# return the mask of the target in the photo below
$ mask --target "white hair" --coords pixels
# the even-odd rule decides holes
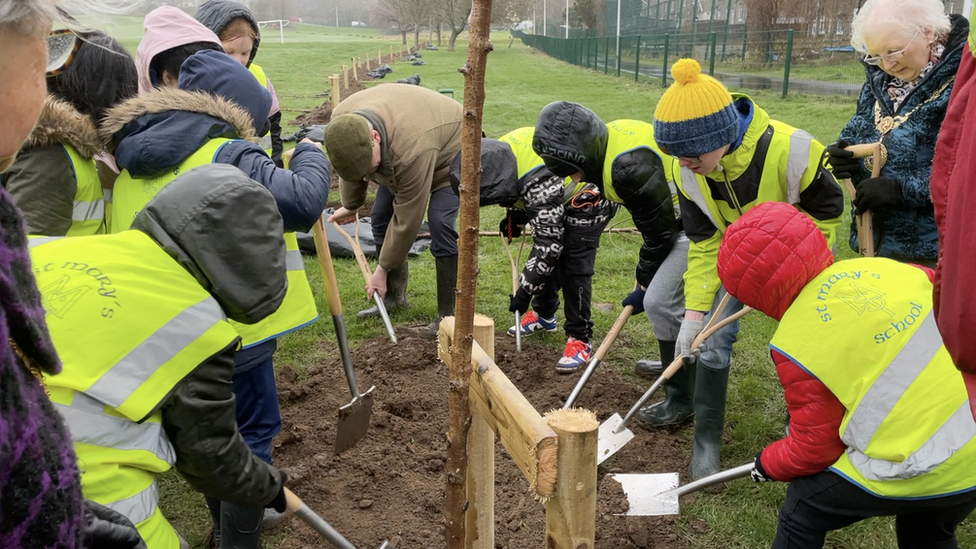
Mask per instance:
[[[51,25],[55,21],[59,21],[66,27],[77,31],[90,30],[73,18],[77,15],[97,13],[106,14],[119,14],[127,12],[138,5],[138,0],[0,0],[0,27],[5,27],[23,34],[31,34]]]
[[[856,15],[852,23],[852,33],[851,44],[858,52],[867,53],[867,48],[864,36],[877,27],[887,25],[895,29],[907,39],[920,29],[933,31],[940,40],[944,40],[951,28],[949,16],[945,14],[943,3],[939,0],[867,0]]]

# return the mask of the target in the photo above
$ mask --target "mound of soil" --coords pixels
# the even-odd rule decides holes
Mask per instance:
[[[329,124],[332,114],[332,100],[330,97],[322,104],[309,112],[300,115],[294,119],[288,122],[289,125],[302,127],[319,124]],[[340,89],[340,98],[344,99],[352,94],[366,89],[362,82],[350,79],[350,87]],[[364,75],[362,80],[373,80]]]
[[[392,345],[386,338],[370,340],[351,353],[361,391],[375,384],[372,426],[364,439],[340,456],[333,455],[337,409],[351,400],[338,356],[313,368],[304,380],[287,368],[279,374],[278,383],[284,426],[275,444],[275,463],[289,472],[289,486],[310,506],[359,548],[377,548],[385,538],[400,549],[429,549],[445,547],[443,521],[446,449],[448,368],[437,357],[436,343],[398,330],[399,345]],[[687,470],[686,445],[677,434],[664,430],[650,432],[632,425],[636,438],[600,468],[596,549],[687,548],[687,542],[677,536],[674,517],[616,517],[628,507],[620,485],[605,475],[623,472],[649,473]],[[496,445],[495,548],[522,549],[545,546],[545,508],[529,492],[530,487],[501,444]],[[525,341],[519,355],[512,339],[500,333],[496,337],[496,362],[541,413],[561,406],[579,376],[559,376],[553,371],[560,350]],[[577,402],[595,411],[601,421],[616,411],[623,413],[641,394],[643,388],[608,368],[598,371]],[[321,537],[294,517],[285,526],[289,531],[282,547],[289,549],[326,546]]]

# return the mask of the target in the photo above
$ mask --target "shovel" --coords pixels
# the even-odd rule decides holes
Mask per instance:
[[[859,250],[860,254],[865,257],[873,257],[875,253],[874,247],[873,224],[871,211],[867,211],[862,214],[857,215],[856,224],[858,230]],[[879,177],[883,162],[882,163],[881,143],[850,145],[846,150],[853,152],[855,158],[873,157],[872,170],[872,178]],[[844,179],[844,184],[847,189],[852,202],[856,195],[856,190],[850,179]]]
[[[634,306],[626,305],[609,332],[603,341],[584,371],[580,379],[572,391],[562,409],[568,409],[572,408],[584,387],[618,335],[632,314]]]
[[[518,281],[518,275],[516,262],[511,252],[509,243],[506,236],[502,234],[502,240],[509,258],[511,267],[512,277],[513,297],[519,288]],[[520,311],[514,311],[515,327],[516,347],[517,353],[521,353],[521,324]],[[519,256],[521,256],[521,247],[519,251]]]
[[[598,447],[598,465],[613,455],[634,438],[634,434],[627,428],[627,424],[648,399],[656,393],[659,388],[683,366],[683,358],[680,354],[674,360],[654,383],[622,418],[616,413],[601,424],[599,428]],[[722,314],[728,302],[732,297],[727,293],[703,330],[695,339],[693,343],[693,348],[698,348],[713,334],[727,325],[737,320],[753,309],[747,306],[738,312],[720,321],[715,322]]]
[[[679,515],[679,497],[726,481],[749,476],[754,466],[753,461],[740,466],[711,475],[679,487],[678,473],[650,474],[615,474],[610,476],[620,484],[628,499],[629,509],[622,515],[631,516]]]
[[[326,293],[337,337],[342,362],[346,377],[352,396],[351,402],[341,407],[338,412],[337,430],[334,453],[340,454],[355,444],[364,437],[369,428],[373,401],[372,393],[374,386],[361,395],[357,386],[349,351],[349,347],[335,273],[322,217],[320,217],[313,227],[313,236],[325,285]]]
[[[357,228],[357,239],[355,240],[337,223],[333,222],[334,226],[346,239],[353,249],[356,259],[367,285],[371,282],[372,273],[364,254],[358,241],[358,214],[356,218]],[[374,301],[382,318],[389,336],[394,345],[398,342],[382,297],[379,293],[374,291],[373,296]]]
[[[286,514],[293,513],[313,529],[320,534],[334,547],[338,549],[358,549],[337,531],[332,526],[313,511],[296,495],[289,489],[285,487],[286,507]],[[388,541],[384,541],[378,549],[395,549],[390,545]]]

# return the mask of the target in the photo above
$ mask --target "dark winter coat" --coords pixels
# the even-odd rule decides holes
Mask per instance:
[[[257,21],[246,5],[230,0],[210,0],[200,6],[195,16],[198,21],[219,36],[226,27],[233,19],[242,18],[248,22],[256,34],[251,52],[246,67],[250,67],[256,56],[261,42],[260,29]],[[269,116],[270,130],[269,134],[272,142],[272,158],[278,166],[282,167],[281,158],[283,147],[283,142],[281,138],[281,111],[277,108],[277,100],[272,108]],[[270,93],[274,94],[273,88],[269,82]]]
[[[276,200],[287,231],[307,232],[318,219],[327,201],[330,182],[329,165],[324,153],[314,144],[301,143],[297,145],[288,170],[280,169],[254,141],[257,127],[265,125],[270,99],[268,93],[246,69],[230,57],[220,52],[204,51],[191,56],[182,66],[179,80],[180,90],[160,89],[136,97],[108,111],[101,129],[102,136],[114,149],[118,164],[135,178],[155,176],[178,165],[212,139],[225,138],[235,140],[225,144],[216,155],[215,163],[233,165],[269,189]]]
[[[894,179],[900,184],[905,203],[902,207],[872,212],[876,255],[903,261],[936,261],[938,253],[938,236],[929,182],[936,141],[943,122],[969,28],[966,18],[953,14],[951,28],[941,60],[895,111],[886,89],[893,78],[878,67],[865,64],[866,80],[859,98],[856,112],[838,138],[852,144],[883,142],[888,154],[880,175]],[[875,123],[875,104],[880,106],[881,116],[910,116],[905,122],[882,137]],[[850,247],[857,252],[859,246],[855,223],[851,224]],[[870,177],[872,173],[862,164],[861,172],[851,177],[854,183]]]

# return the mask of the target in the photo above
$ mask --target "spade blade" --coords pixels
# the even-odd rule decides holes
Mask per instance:
[[[619,414],[615,413],[606,420],[599,426],[598,435],[598,465],[603,463],[607,459],[613,455],[635,437],[632,431],[625,427],[618,433],[614,432],[623,424],[623,419]]]
[[[338,414],[337,431],[334,451],[336,455],[340,454],[357,444],[366,434],[369,428],[373,403],[373,397],[372,393],[376,386],[372,386],[364,393],[339,409]]]

